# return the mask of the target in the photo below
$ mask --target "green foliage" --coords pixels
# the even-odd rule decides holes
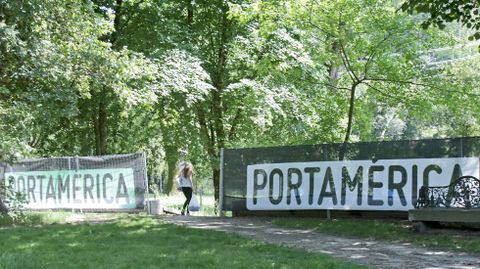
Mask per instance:
[[[397,13],[389,1],[336,1],[322,2],[305,0],[305,1],[283,1],[279,3],[271,1],[256,1],[251,5],[237,5],[235,9],[237,18],[245,23],[259,26],[259,34],[264,38],[261,70],[268,70],[269,80],[276,84],[289,84],[288,92],[294,97],[300,97],[301,102],[288,102],[295,104],[297,111],[282,106],[279,112],[300,117],[300,131],[292,136],[308,143],[331,142],[339,142],[346,126],[345,118],[350,107],[354,113],[347,118],[353,121],[353,140],[398,139],[403,135],[400,119],[395,112],[391,115],[397,124],[395,135],[385,137],[384,132],[375,132],[375,128],[389,128],[385,124],[392,121],[378,116],[377,127],[371,125],[378,112],[363,114],[358,112],[368,112],[371,106],[392,107],[391,111],[404,111],[416,113],[408,103],[413,102],[424,102],[424,89],[428,87],[424,81],[431,79],[432,74],[425,72],[421,53],[443,42],[436,32],[424,32],[416,26],[411,18]],[[287,118],[288,125],[282,122],[281,126],[290,126],[299,127],[294,118]],[[303,137],[298,133],[314,134],[312,138]],[[268,52],[269,47],[273,48],[271,56]],[[351,131],[347,129],[347,137]],[[403,118],[407,115],[399,115]]]
[[[36,150],[35,155],[89,155],[99,151],[94,142],[99,139],[98,132],[92,132],[94,126],[96,131],[110,119],[110,125],[114,126],[135,105],[155,102],[158,88],[154,84],[158,66],[142,55],[125,49],[113,50],[108,42],[103,41],[103,37],[113,30],[107,19],[103,18],[95,13],[95,7],[91,2],[65,1],[58,3],[50,1],[31,1],[26,5],[1,3],[3,21],[0,28],[8,33],[2,54],[8,60],[5,68],[1,70],[2,86],[10,94],[6,94],[5,106],[22,111],[16,119],[28,126],[19,133],[24,137],[16,137]],[[99,111],[104,111],[106,122],[101,122]],[[13,116],[6,115],[7,120]]]
[[[0,213],[3,218],[8,222],[22,222],[25,216],[24,213],[24,206],[27,202],[24,194],[16,191],[9,186],[13,186],[13,179],[5,179],[5,183],[0,181]]]
[[[416,25],[419,18],[397,12],[391,1],[357,0],[318,1],[314,0],[166,1],[95,1],[10,1],[0,0],[0,161],[10,161],[24,157],[147,152],[149,175],[167,174],[170,189],[178,161],[191,160],[195,167],[195,177],[203,186],[213,186],[212,192],[218,191],[219,149],[225,147],[248,147],[339,142],[344,140],[361,141],[472,135],[479,135],[476,100],[478,85],[478,58],[470,58],[459,64],[432,67],[431,57],[439,61],[471,56],[471,51],[455,52],[435,49],[454,44],[463,38],[453,39],[448,32],[443,33],[434,29],[424,30]],[[465,32],[447,27],[448,31]],[[473,8],[470,19],[476,19]]]
[[[473,0],[461,1],[437,0],[408,0],[403,3],[401,7],[403,11],[408,11],[411,15],[414,11],[422,13],[427,13],[430,15],[422,24],[423,28],[428,28],[431,24],[438,26],[441,30],[446,27],[447,23],[456,21],[460,23],[464,26],[474,31],[474,34],[469,37],[469,40],[480,40],[480,8],[477,1]]]

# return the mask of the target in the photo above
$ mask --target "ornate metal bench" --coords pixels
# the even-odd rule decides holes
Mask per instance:
[[[457,179],[447,186],[431,186],[433,187],[422,186],[420,189],[415,209],[409,211],[409,220],[414,222],[414,225],[417,230],[425,230],[426,227],[441,222],[474,223],[480,223],[480,179],[473,176],[462,176]]]
[[[438,207],[451,208],[465,208],[467,209],[480,207],[480,181],[478,178],[471,176],[463,176],[446,186],[434,186],[430,187],[422,186],[419,192],[419,196],[417,200],[416,208],[434,208]]]

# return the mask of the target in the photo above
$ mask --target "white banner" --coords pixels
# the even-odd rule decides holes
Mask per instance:
[[[394,159],[373,161],[367,160],[284,163],[255,164],[247,166],[247,209],[252,210],[297,210],[320,209],[360,210],[394,210],[405,211],[411,209],[416,202],[418,191],[422,185],[437,186],[444,186],[462,175],[471,175],[479,178],[479,158],[435,158],[431,159]]]
[[[91,169],[74,171],[70,170],[48,171],[14,172],[10,172],[5,174],[7,185],[11,181],[13,185],[9,187],[16,191],[24,194],[27,201],[26,207],[32,209],[65,208],[113,209],[131,209],[136,207],[134,180],[133,168],[111,168],[109,169]]]

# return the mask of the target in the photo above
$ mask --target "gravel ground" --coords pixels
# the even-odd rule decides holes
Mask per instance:
[[[480,269],[480,255],[462,252],[442,251],[413,246],[409,244],[375,241],[334,236],[323,234],[309,230],[285,228],[273,225],[268,218],[246,217],[227,218],[169,215],[159,217],[167,222],[189,226],[195,228],[208,229],[238,234],[245,237],[264,241],[278,245],[301,248],[311,252],[318,252],[333,256],[340,259],[346,259],[355,263],[367,265],[374,268],[408,268],[431,269],[449,268],[462,269]]]

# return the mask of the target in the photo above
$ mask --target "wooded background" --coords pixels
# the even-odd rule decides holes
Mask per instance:
[[[195,177],[199,186],[218,194],[220,148],[375,141],[480,135],[479,112],[480,58],[478,54],[479,37],[478,2],[436,0],[407,2],[382,0],[161,0],[21,0],[0,0],[0,161],[12,162],[16,159],[49,156],[99,155],[136,152],[147,152],[149,175],[165,174],[169,178],[166,190],[171,190],[177,162],[190,160],[195,165]],[[440,27],[428,28],[431,23]]]

